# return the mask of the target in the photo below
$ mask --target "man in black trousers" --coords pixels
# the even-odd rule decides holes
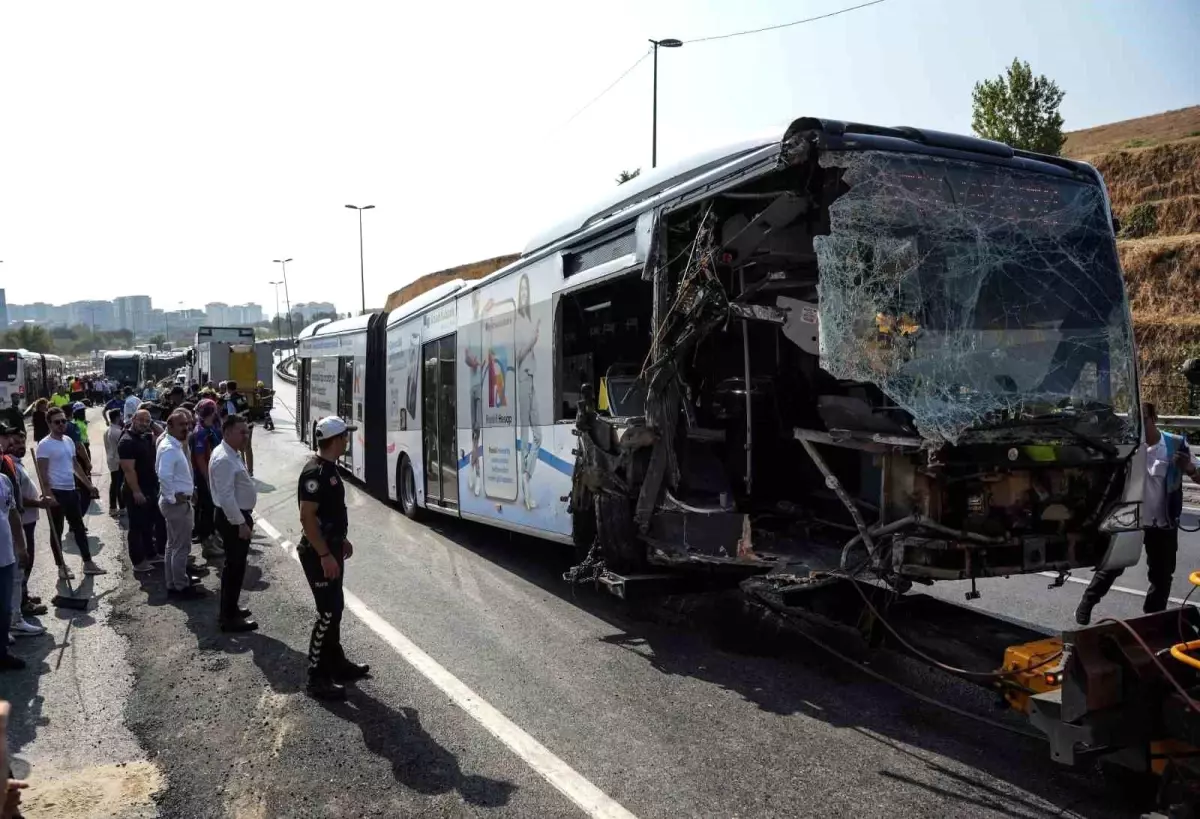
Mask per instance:
[[[250,616],[252,612],[239,606],[239,597],[244,579],[253,528],[252,514],[257,498],[256,488],[239,454],[248,437],[248,422],[237,413],[227,416],[222,423],[223,440],[215,449],[209,461],[209,487],[215,509],[215,523],[223,542],[225,565],[222,573],[219,624],[223,632],[245,632],[257,629],[257,624]]]

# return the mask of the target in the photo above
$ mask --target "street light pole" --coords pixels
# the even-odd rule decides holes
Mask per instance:
[[[652,96],[652,168],[656,168],[657,149],[657,85],[658,63],[657,56],[659,47],[668,48],[679,48],[683,43],[679,40],[672,37],[659,40],[649,39],[653,49],[653,73]]]
[[[279,299],[278,288],[280,284],[284,284],[282,280],[277,281],[272,281],[268,283],[273,285],[275,290],[276,312],[275,320],[276,326],[276,339],[281,335],[282,323],[282,317],[279,311]]]
[[[286,263],[292,261],[292,258],[272,260],[281,264],[282,272],[282,278],[285,289],[285,302],[288,312],[289,335],[293,346],[295,346],[295,336],[291,311],[290,306],[290,299],[287,282],[286,273]]]
[[[360,278],[362,294],[362,312],[366,313],[365,302],[365,269],[363,251],[362,211],[368,209],[373,209],[375,205],[359,206],[348,204],[345,207],[349,209],[354,209],[358,211],[360,234]]]

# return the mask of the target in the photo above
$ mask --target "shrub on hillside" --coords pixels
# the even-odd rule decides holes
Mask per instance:
[[[1122,218],[1120,238],[1141,238],[1154,234],[1157,226],[1157,210],[1153,203],[1143,202],[1132,207]]]

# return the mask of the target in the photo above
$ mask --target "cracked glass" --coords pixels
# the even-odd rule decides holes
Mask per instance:
[[[926,444],[958,443],[968,434],[998,439],[1016,433],[1025,421],[1093,425],[1087,433],[1126,443],[1136,440],[1136,423],[1122,419],[1136,399],[1133,338],[1122,278],[1102,188],[1076,180],[1002,166],[912,154],[867,151],[823,154],[822,166],[842,169],[842,193],[829,207],[831,234],[814,239],[819,269],[821,367],[837,378],[872,383],[909,414]]]

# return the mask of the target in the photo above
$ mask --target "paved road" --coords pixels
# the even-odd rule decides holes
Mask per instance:
[[[953,816],[1125,816],[1132,808],[1098,776],[1054,768],[1044,745],[920,704],[794,639],[761,640],[731,608],[680,600],[634,608],[558,579],[570,558],[558,547],[445,518],[420,526],[349,485],[354,553],[346,579],[356,607],[343,626],[348,653],[374,668],[343,705],[321,705],[303,696],[304,654],[313,611],[308,590],[285,545],[299,538],[294,479],[307,453],[294,437],[284,394],[275,433],[255,432],[261,522],[245,598],[263,627],[256,635],[227,637],[215,629],[215,601],[168,605],[158,577],[140,583],[120,561],[121,534],[107,517],[92,515],[92,530],[114,575],[94,626],[76,632],[73,641],[112,639],[121,644],[110,651],[129,671],[125,688],[113,690],[103,723],[135,739],[123,755],[149,761],[165,783],[156,805],[163,817],[464,816]],[[1046,578],[989,582],[978,605],[1055,624],[1073,605],[1079,588],[1045,591]],[[1000,719],[987,692],[883,655],[874,667],[963,708]],[[1113,594],[1112,612],[1134,613],[1135,597]],[[28,816],[85,816],[51,811]],[[62,672],[43,666],[44,681]]]

